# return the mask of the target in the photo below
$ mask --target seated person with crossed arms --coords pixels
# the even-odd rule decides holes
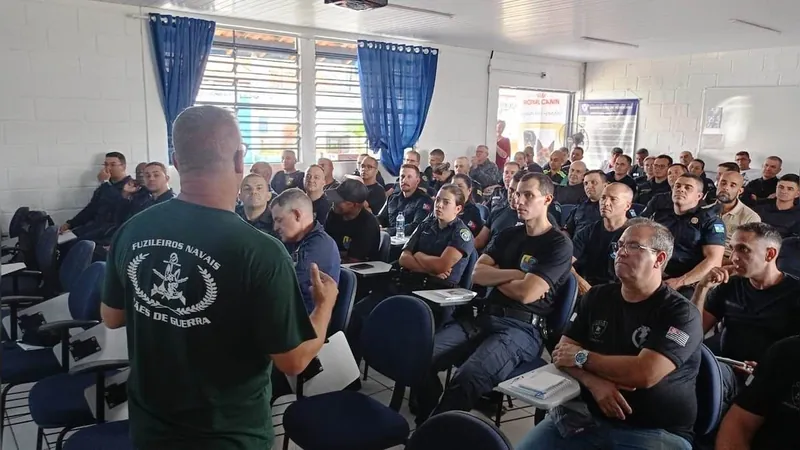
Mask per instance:
[[[582,394],[579,399],[553,409],[515,448],[519,450],[627,449],[634,450],[691,450],[697,410],[695,385],[701,361],[700,347],[703,337],[700,314],[692,304],[663,282],[662,273],[669,260],[673,245],[672,235],[665,227],[647,219],[633,219],[619,240],[615,269],[620,282],[593,287],[578,303],[566,331],[552,354],[553,363],[580,382]]]

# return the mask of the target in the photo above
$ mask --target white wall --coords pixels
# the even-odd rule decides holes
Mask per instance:
[[[0,227],[4,228],[15,210],[24,205],[47,210],[59,222],[68,219],[87,202],[96,184],[95,177],[105,153],[112,150],[122,151],[128,158],[130,171],[138,161],[166,160],[166,126],[163,116],[145,21],[130,17],[156,10],[79,0],[0,0],[0,102]],[[497,87],[502,86],[579,90],[581,64],[518,55],[496,54],[489,72],[490,52],[430,44],[441,50],[435,91],[426,124],[418,145],[423,152],[439,146],[451,156],[469,154],[478,143],[493,142],[497,107]],[[310,40],[320,31],[249,21],[200,16],[225,25],[242,26],[295,33],[303,40]],[[306,161],[315,159],[312,140],[303,138],[302,156]],[[325,37],[353,39],[358,37],[325,31]],[[343,165],[336,172],[351,171],[351,166]],[[543,71],[549,76],[540,78]]]
[[[618,98],[641,98],[641,106],[638,125],[637,147],[647,147],[652,153],[666,153],[676,156],[683,150],[696,152],[699,140],[703,90],[709,87],[800,85],[800,47],[793,47],[690,55],[659,59],[588,63],[585,94],[587,99]]]

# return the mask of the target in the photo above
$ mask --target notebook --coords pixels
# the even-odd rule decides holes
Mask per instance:
[[[547,399],[570,384],[570,380],[562,376],[544,371],[538,371],[520,377],[511,384],[511,388],[519,391],[524,394],[529,395],[542,400]]]
[[[443,289],[439,290],[435,290],[431,292],[434,295],[444,301],[468,300],[473,298],[477,295],[475,292],[465,289]]]

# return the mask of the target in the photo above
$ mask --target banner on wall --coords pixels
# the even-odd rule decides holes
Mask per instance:
[[[564,139],[560,136],[569,118],[570,113],[571,93],[507,88],[499,88],[498,119],[507,122],[504,134],[511,142],[511,154],[524,151],[525,147],[530,146],[534,148],[536,161],[542,164],[549,160],[549,155]]]
[[[585,136],[585,158],[588,167],[598,167],[608,156],[614,147],[621,147],[626,154],[633,156],[636,137],[639,99],[620,99],[618,100],[583,100],[578,102],[577,124],[575,132],[583,131]]]

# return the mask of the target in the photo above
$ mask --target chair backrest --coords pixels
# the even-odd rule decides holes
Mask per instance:
[[[635,214],[632,215],[635,217],[639,217],[644,209],[645,205],[637,203],[633,203],[631,207],[631,209]]]
[[[431,310],[425,302],[418,298],[406,295],[388,297],[376,307],[367,318],[361,334],[361,342],[364,358],[368,365],[401,386],[414,386],[421,382],[428,373],[433,353],[434,322]]]
[[[566,223],[567,219],[571,213],[577,206],[578,205],[572,204],[562,204],[561,207],[561,216],[560,221],[562,226]]]
[[[379,256],[379,260],[383,262],[390,263],[391,237],[387,232],[381,230],[381,236],[378,254]]]
[[[356,275],[351,271],[345,268],[341,268],[338,287],[339,291],[338,296],[332,314],[327,333],[328,338],[339,331],[344,331],[347,329],[356,295],[357,281]]]
[[[106,262],[95,262],[88,266],[77,278],[74,284],[73,289],[69,294],[68,303],[70,313],[73,319],[78,320],[100,320],[100,310],[101,298],[106,270]]]
[[[75,243],[71,246],[59,269],[59,279],[62,292],[70,292],[75,284],[79,277],[90,264],[92,260],[95,244],[93,241],[83,240]]]
[[[460,280],[459,281],[459,286],[465,289],[471,289],[472,285],[473,274],[476,263],[479,256],[476,250],[472,250],[474,251],[470,253],[468,261]]]
[[[489,208],[485,205],[477,203],[476,202],[477,209],[478,207],[479,214],[482,220],[485,221],[488,219],[489,215]]]
[[[778,268],[782,271],[795,276],[800,277],[800,237],[790,237],[784,239],[777,260]]]
[[[696,380],[696,393],[698,409],[694,430],[698,437],[707,435],[715,430],[721,421],[723,412],[723,383],[721,370],[719,364],[714,355],[708,347],[701,343],[701,359],[699,371]]]
[[[59,293],[57,272],[56,267],[56,253],[58,242],[58,230],[54,225],[46,228],[37,241],[35,252],[37,269],[42,272],[42,276],[44,284],[44,290],[43,294],[48,297]]]
[[[555,310],[547,317],[548,334],[548,348],[552,348],[560,339],[563,332],[568,324],[576,304],[578,296],[578,285],[576,277],[571,273],[569,273],[566,280],[559,288],[555,295],[554,300]]]
[[[464,411],[448,411],[431,417],[416,430],[408,440],[405,450],[427,450],[431,449],[446,450],[478,449],[485,450],[512,450],[513,446],[508,439],[494,424],[483,418]]]

